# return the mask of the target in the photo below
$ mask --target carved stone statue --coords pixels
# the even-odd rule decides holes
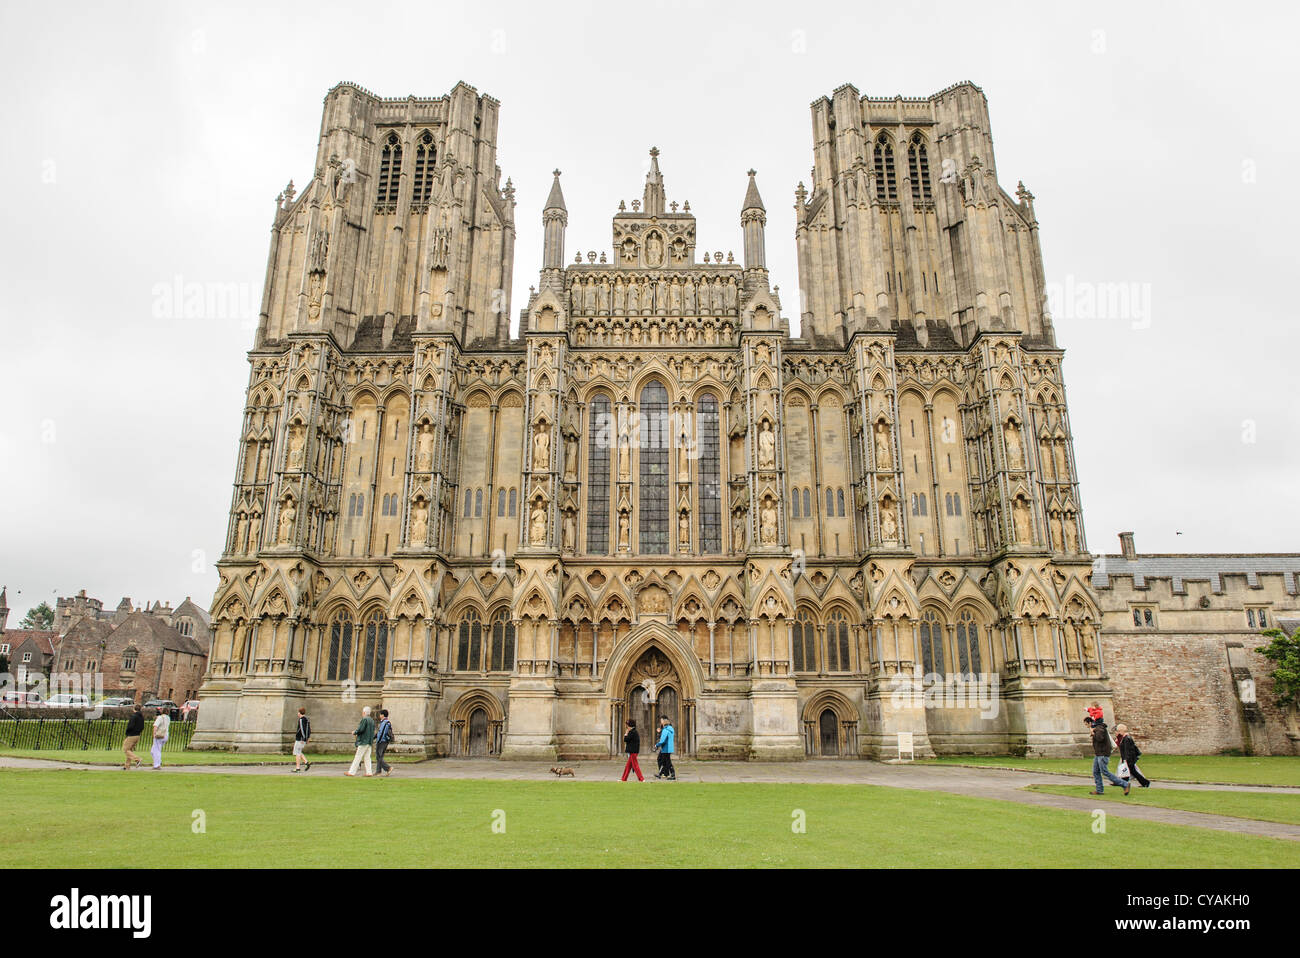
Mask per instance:
[[[280,516],[277,542],[282,543],[287,543],[291,541],[293,525],[296,515],[296,507],[293,498],[289,497],[285,501],[282,507]]]
[[[760,511],[760,530],[761,542],[766,545],[775,544],[777,540],[777,514],[774,502],[771,498],[765,498]]]
[[[564,469],[564,479],[567,481],[576,481],[577,475],[576,457],[577,453],[577,440],[570,438],[565,440]]]
[[[421,546],[425,544],[428,528],[428,506],[423,499],[418,499],[412,514],[410,529],[410,545],[415,546]]]
[[[618,550],[621,552],[626,552],[630,550],[630,520],[627,512],[620,512],[618,520]]]
[[[898,528],[893,499],[883,501],[881,508],[881,537],[883,541],[897,541],[898,535]]]
[[[433,437],[432,428],[429,423],[423,423],[420,428],[417,438],[416,467],[418,471],[427,472],[431,470],[433,454]]]
[[[1064,524],[1065,544],[1065,551],[1069,553],[1073,554],[1078,552],[1078,532],[1076,516],[1072,513],[1067,513]]]
[[[775,468],[775,435],[770,421],[764,420],[758,439],[758,451],[759,467],[767,469]]]
[[[534,504],[530,519],[530,542],[534,545],[543,545],[545,541],[547,520],[544,504],[540,500]]]
[[[618,447],[619,469],[618,473],[620,481],[625,482],[630,481],[630,447],[629,438],[625,428],[620,434],[618,440]]]
[[[884,423],[879,423],[876,430],[875,454],[877,470],[890,470],[892,466],[892,458],[890,448],[890,438],[888,428]]]
[[[300,424],[296,423],[290,426],[289,437],[288,469],[298,469],[302,468],[305,436],[305,428]]]
[[[1017,498],[1013,503],[1013,520],[1015,541],[1019,543],[1026,543],[1030,541],[1030,518],[1028,502],[1022,498]]]
[[[690,545],[690,527],[689,516],[687,512],[683,510],[679,515],[678,527],[679,541],[679,549],[684,552],[689,551]]]
[[[1023,450],[1021,445],[1018,428],[1013,421],[1008,421],[1005,425],[1004,430],[1009,468],[1018,470],[1024,468]]]
[[[534,471],[545,471],[549,466],[549,426],[544,422],[539,421],[535,427],[533,466]]]
[[[732,524],[732,543],[733,551],[739,552],[744,550],[747,541],[746,530],[746,513],[742,510],[737,510],[733,513]]]
[[[260,545],[260,530],[262,519],[260,512],[254,512],[250,520],[249,528],[248,553],[256,553]]]
[[[563,525],[563,547],[566,552],[574,552],[576,541],[576,517],[575,512],[571,509],[567,509],[564,514]]]

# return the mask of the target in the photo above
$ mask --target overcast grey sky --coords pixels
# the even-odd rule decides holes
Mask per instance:
[[[669,199],[690,200],[703,248],[741,251],[740,206],[752,165],[768,210],[767,258],[787,316],[798,321],[792,194],[813,163],[808,103],[849,82],[867,96],[923,96],[968,79],[988,95],[1000,182],[1012,193],[1021,178],[1035,195],[1048,279],[1063,292],[1057,313],[1090,549],[1118,552],[1117,531],[1135,529],[1139,551],[1297,551],[1300,438],[1296,393],[1296,185],[1300,130],[1294,119],[1296,8],[1273,4],[998,4],[996,17],[967,4],[749,3],[176,4],[6,4],[0,12],[0,174],[8,186],[0,245],[0,582],[9,585],[12,627],[29,605],[83,589],[104,600],[211,600],[226,522],[250,347],[266,261],[273,199],[288,180],[310,180],[324,93],[345,78],[382,96],[443,95],[460,79],[502,101],[499,164],[518,189],[516,265],[511,311],[516,316],[540,267],[541,211],[553,168],[560,167],[569,213],[568,250],[607,249],[617,201],[640,195],[648,147],[658,145]],[[239,284],[243,309],[189,317],[164,305],[174,283]],[[1132,302],[1096,317],[1087,298],[1105,284],[1131,284]]]

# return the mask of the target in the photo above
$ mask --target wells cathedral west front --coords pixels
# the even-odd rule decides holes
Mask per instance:
[[[605,251],[565,252],[566,208],[558,170],[540,218],[545,242],[539,281],[509,332],[516,199],[496,164],[499,103],[461,83],[444,97],[384,99],[346,82],[327,93],[312,182],[277,198],[220,583],[212,605],[213,642],[195,746],[279,752],[292,740],[296,708],[307,706],[320,748],[348,749],[361,705],[389,708],[402,750],[427,755],[598,758],[620,751],[623,720],[673,719],[681,753],[702,758],[892,757],[909,732],[917,754],[1020,751],[1067,754],[1084,743],[1083,708],[1097,700],[1111,713],[1080,507],[1062,366],[1050,316],[1032,194],[999,186],[986,97],[967,82],[925,98],[866,98],[850,85],[812,103],[814,171],[795,191],[801,324],[796,338],[765,268],[766,214],[754,170],[717,185],[736,192],[744,250],[724,253],[666,183],[654,148],[640,197],[618,205]]]

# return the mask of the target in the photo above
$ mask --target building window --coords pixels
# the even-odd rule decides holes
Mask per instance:
[[[816,628],[809,612],[805,609],[799,611],[798,616],[794,624],[794,646],[792,650],[794,672],[809,672],[816,671],[816,647],[817,641]]]
[[[826,516],[829,518],[834,517],[835,513],[834,508],[834,490],[828,487],[826,490]]]
[[[1149,629],[1156,629],[1154,608],[1150,607],[1135,607],[1132,609],[1134,626],[1138,628]]]
[[[472,516],[472,490],[466,489],[465,494],[463,516],[467,518]]]
[[[25,664],[31,662],[32,658],[32,652],[24,652],[22,660]]]
[[[809,487],[805,487],[803,490],[803,508],[804,516],[810,518],[812,515],[811,500],[811,491]]]
[[[517,513],[517,488],[511,488],[509,492],[509,498],[508,515],[511,517],[516,517]]]
[[[919,132],[912,135],[908,153],[912,197],[914,202],[929,202],[932,198],[930,178],[927,153],[923,138]]]
[[[800,499],[799,490],[797,487],[793,490],[792,499],[792,518],[800,518]]]
[[[668,395],[664,385],[653,381],[644,387],[640,396],[639,542],[641,552],[648,554],[666,554],[669,550],[669,499],[668,476],[669,443],[668,416]]]
[[[838,517],[845,517],[845,492],[843,488],[839,488],[837,491],[837,513]]]
[[[412,201],[413,208],[421,212],[426,208],[431,197],[436,154],[431,133],[426,131],[419,138],[416,149]]]
[[[138,654],[136,650],[130,649],[123,653],[122,667],[122,671],[127,672],[134,671],[136,667]]]
[[[497,517],[504,517],[506,513],[506,490],[503,488],[498,490],[497,505]]]
[[[491,653],[490,670],[495,671],[509,671],[513,669],[515,645],[515,626],[504,609],[493,616],[491,639]]]
[[[376,212],[389,213],[395,212],[399,189],[402,157],[402,149],[396,133],[389,133],[381,153]]]
[[[850,632],[846,616],[839,610],[834,610],[829,615],[826,627],[826,640],[827,672],[850,672]]]
[[[610,443],[613,432],[610,421],[610,404],[608,399],[602,396],[592,400],[589,440],[587,515],[587,552],[595,554],[603,554],[609,552],[609,491]],[[513,495],[512,491],[512,515],[513,511]]]
[[[877,199],[881,201],[897,201],[897,189],[893,150],[888,138],[883,134],[877,139],[874,150],[874,163]]]
[[[364,629],[364,644],[360,650],[360,681],[366,682],[375,681],[382,681],[386,670],[388,637],[388,623],[381,613],[377,611],[368,616]]]
[[[698,467],[700,531],[700,553],[720,553],[722,545],[722,525],[721,520],[722,498],[720,476],[720,441],[718,400],[710,395],[703,395],[699,403],[698,436],[700,458]],[[680,450],[678,454],[685,454],[685,450]]]
[[[922,493],[912,493],[912,516],[926,516],[928,513],[928,506],[926,494]]]
[[[480,488],[475,491],[475,503],[474,514],[475,518],[482,518],[483,498],[484,489]]]
[[[946,674],[944,662],[943,639],[943,625],[934,610],[928,610],[923,614],[920,626],[920,639],[923,676],[927,679],[934,677],[941,678]]]
[[[327,659],[327,672],[326,677],[328,681],[345,680],[350,677],[350,670],[352,658],[353,624],[350,614],[340,612],[334,619],[331,625],[329,651]]]
[[[1264,629],[1268,628],[1268,620],[1266,608],[1247,608],[1247,616],[1249,629]]]
[[[479,671],[481,667],[482,639],[482,624],[477,611],[472,609],[467,611],[459,627],[456,667],[458,671]]]
[[[970,609],[963,609],[959,616],[956,632],[957,651],[959,670],[962,675],[971,678],[981,672],[981,664],[979,644],[979,628]]]

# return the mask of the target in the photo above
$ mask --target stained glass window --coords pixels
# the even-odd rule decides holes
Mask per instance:
[[[609,498],[610,442],[614,432],[610,425],[610,403],[606,397],[596,397],[591,403],[591,420],[589,434],[588,490],[587,501],[587,553],[602,554],[609,552]]]
[[[705,553],[721,553],[721,500],[719,433],[719,411],[717,398],[706,394],[699,401],[698,436],[700,458],[698,467],[700,531],[700,552]]]
[[[668,468],[670,433],[668,426],[668,396],[665,387],[658,383],[650,383],[643,388],[640,398],[639,455],[640,459],[639,482],[639,532],[640,552],[650,554],[667,554],[669,546],[669,501]]]

